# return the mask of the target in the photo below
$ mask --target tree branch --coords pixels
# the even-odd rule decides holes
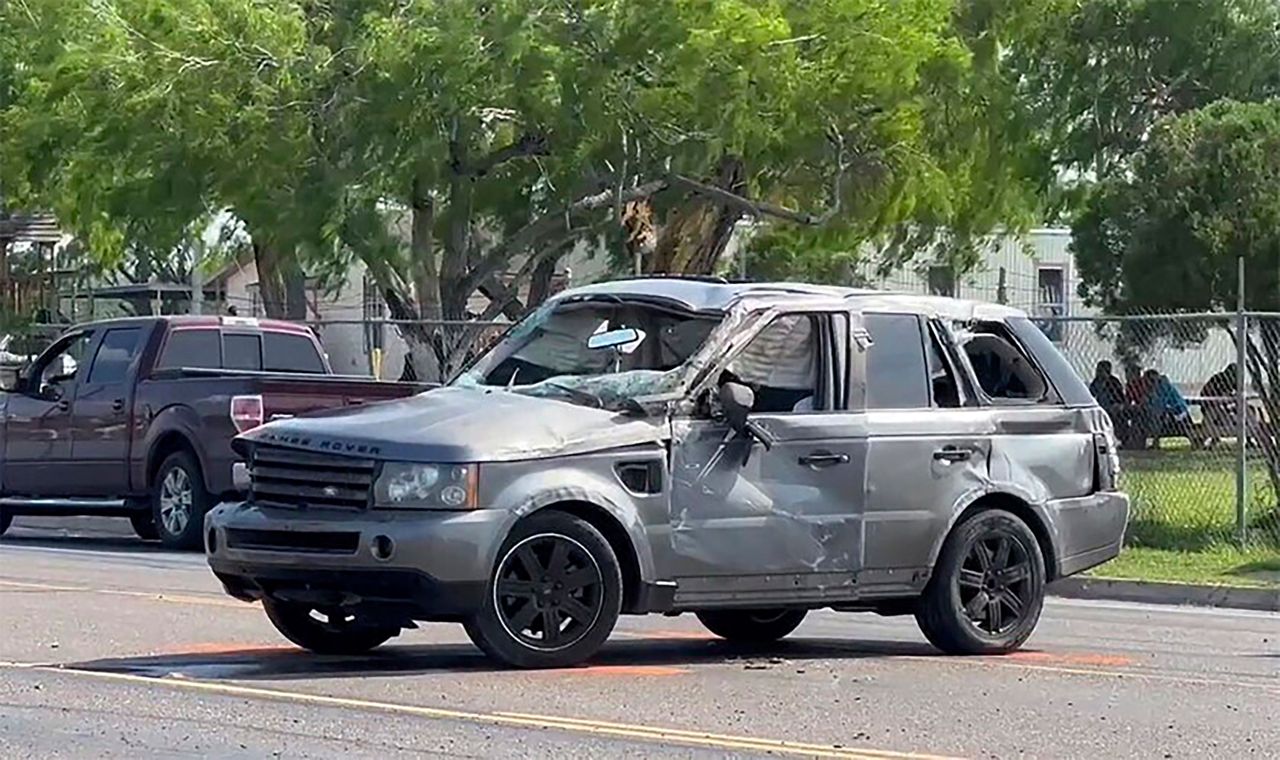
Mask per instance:
[[[527,133],[520,137],[517,141],[492,152],[474,164],[465,166],[459,168],[459,173],[474,178],[482,177],[502,165],[517,158],[549,155],[549,147],[547,137],[541,134]]]
[[[504,245],[497,246],[473,267],[468,277],[463,280],[460,289],[469,294],[515,255],[524,251],[544,236],[567,226],[574,216],[609,206],[619,199],[623,203],[657,194],[670,186],[670,180],[664,179],[649,182],[618,192],[613,187],[578,199],[570,204],[561,213],[545,215],[517,230]]]

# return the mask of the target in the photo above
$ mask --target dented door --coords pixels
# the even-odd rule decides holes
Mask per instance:
[[[709,579],[720,578],[736,591],[766,590],[783,585],[794,586],[794,575],[835,574],[833,581],[846,580],[861,566],[863,503],[866,456],[865,426],[861,415],[842,412],[798,414],[760,414],[751,416],[778,439],[769,452],[761,444],[733,433],[725,424],[707,420],[686,419],[673,422],[671,560],[673,578],[705,578],[708,592],[717,586]],[[696,589],[699,585],[681,582],[682,591]]]

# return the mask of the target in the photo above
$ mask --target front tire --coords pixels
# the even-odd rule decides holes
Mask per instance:
[[[350,612],[336,609],[317,610],[309,606],[268,599],[263,599],[263,606],[269,620],[284,637],[295,644],[316,654],[329,655],[354,655],[366,653],[399,634],[400,628],[371,623]]]
[[[12,514],[6,511],[0,510],[0,536],[4,535],[12,524],[13,516]]]
[[[956,655],[983,655],[1004,654],[1018,649],[1036,628],[1042,609],[1045,593],[1045,570],[1043,556],[1036,538],[1024,521],[1009,512],[993,510],[974,514],[956,527],[945,543],[933,575],[917,608],[917,621],[926,638],[944,653]]]
[[[728,641],[755,644],[771,643],[781,639],[793,632],[807,616],[807,610],[783,609],[765,609],[763,610],[712,610],[696,612],[698,619],[709,631]]]
[[[598,530],[584,520],[560,511],[538,513],[517,524],[500,551],[480,612],[464,625],[471,640],[494,660],[519,668],[553,668],[577,665],[595,654],[611,634],[621,610],[622,582],[620,566],[612,548]]]
[[[212,497],[205,488],[201,468],[192,453],[185,451],[179,451],[168,456],[157,470],[152,485],[152,518],[160,540],[164,546],[174,549],[193,549],[201,547],[204,517],[212,505]]]

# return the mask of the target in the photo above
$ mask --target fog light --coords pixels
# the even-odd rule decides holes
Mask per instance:
[[[218,546],[216,529],[210,529],[207,534],[206,545],[207,553],[212,554],[216,553]]]
[[[395,550],[394,542],[390,537],[383,535],[378,535],[372,540],[371,551],[375,559],[382,561],[390,560]]]

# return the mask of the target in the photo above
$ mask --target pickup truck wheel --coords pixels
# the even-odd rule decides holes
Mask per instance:
[[[399,634],[400,628],[372,623],[351,612],[338,609],[319,610],[309,606],[275,600],[268,598],[263,600],[264,609],[269,620],[286,639],[301,647],[317,654],[328,655],[352,655],[366,653]]]
[[[769,643],[779,640],[794,631],[806,617],[807,611],[791,609],[764,609],[762,610],[712,610],[697,612],[698,620],[711,632],[728,641],[758,644]]]
[[[167,547],[178,549],[192,549],[201,547],[204,515],[211,506],[212,498],[205,488],[200,468],[192,454],[181,450],[166,458],[157,471],[152,485],[153,517],[160,541]]]
[[[1009,512],[992,510],[975,514],[956,527],[945,543],[933,575],[917,608],[917,622],[928,640],[946,654],[971,655],[1005,654],[1020,647],[1035,629],[1043,606],[1045,591],[1045,572],[1043,556],[1036,538],[1024,521]]]
[[[133,514],[129,517],[132,527],[138,537],[144,540],[153,541],[159,539],[159,534],[153,514],[149,512]]]
[[[0,536],[2,536],[8,529],[12,523],[13,515],[6,511],[0,511]]]
[[[600,532],[586,521],[563,512],[538,513],[517,524],[501,550],[480,612],[464,625],[470,639],[489,656],[505,664],[521,668],[551,668],[575,665],[593,656],[613,630],[621,610],[622,582],[620,567],[614,551]]]

